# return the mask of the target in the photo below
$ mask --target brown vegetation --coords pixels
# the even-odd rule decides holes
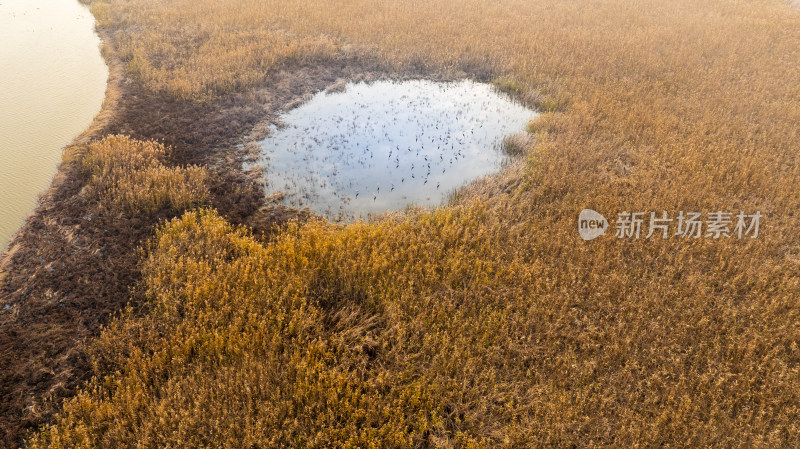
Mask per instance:
[[[181,167],[165,167],[162,162],[167,156],[167,146],[151,141],[137,141],[124,136],[111,135],[89,145],[85,153],[80,154],[80,161],[82,172],[87,179],[86,184],[87,194],[91,201],[106,212],[113,211],[130,215],[148,214],[167,207],[178,210],[189,209],[202,205],[208,197],[206,190],[207,171],[199,166]]]
[[[102,26],[117,32],[113,46],[148,95],[166,94],[190,110],[269,87],[269,77],[297,63],[380,58],[395,70],[468,71],[480,77],[496,73],[498,86],[551,112],[530,126],[538,137],[523,161],[440,210],[391,215],[378,222],[341,227],[315,220],[286,226],[264,243],[210,211],[192,212],[161,227],[142,266],[141,289],[147,308],[128,310],[93,341],[90,359],[95,377],[32,442],[33,447],[563,447],[591,446],[790,447],[800,445],[800,236],[800,161],[796,146],[800,116],[800,16],[783,2],[602,0],[580,2],[325,0],[311,6],[301,1],[113,0],[92,2]],[[588,206],[612,218],[617,211],[760,210],[766,216],[759,239],[579,240],[575,227],[578,212]],[[191,147],[177,144],[178,154],[191,155]]]

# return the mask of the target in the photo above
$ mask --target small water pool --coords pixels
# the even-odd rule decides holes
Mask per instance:
[[[271,128],[268,137],[261,142],[261,154],[268,194],[284,193],[283,202],[291,206],[306,207],[333,220],[350,220],[412,205],[433,206],[441,204],[453,190],[472,180],[492,173],[500,169],[506,157],[501,148],[502,138],[521,130],[537,113],[515,102],[489,85],[468,81],[443,83],[421,80],[400,82],[388,81],[348,84],[342,92],[317,94],[307,102],[281,116],[284,126]]]

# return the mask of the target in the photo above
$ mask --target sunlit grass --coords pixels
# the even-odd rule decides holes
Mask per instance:
[[[87,192],[91,200],[101,209],[112,212],[124,212],[131,215],[153,212],[165,207],[182,210],[202,205],[207,196],[207,173],[205,169],[197,166],[183,167],[168,167],[162,164],[162,160],[167,156],[168,149],[160,143],[139,141],[123,136],[108,136],[102,140],[89,144],[81,160],[81,166],[84,174],[87,178]]]

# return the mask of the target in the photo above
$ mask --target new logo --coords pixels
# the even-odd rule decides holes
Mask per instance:
[[[591,240],[604,234],[608,227],[608,222],[603,215],[591,209],[585,209],[580,212],[578,220],[578,228],[580,236],[583,240]]]

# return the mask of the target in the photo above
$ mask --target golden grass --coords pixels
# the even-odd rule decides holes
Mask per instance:
[[[150,141],[139,141],[125,136],[111,135],[99,141],[89,144],[81,159],[81,168],[87,180],[87,194],[97,207],[108,211],[133,215],[154,212],[166,207],[178,210],[183,210],[202,205],[207,199],[207,172],[205,168],[194,166],[184,167],[167,167],[160,162],[167,156],[168,149],[164,145]]]
[[[264,246],[209,212],[191,213],[161,229],[144,265],[144,284],[152,303],[148,314],[126,313],[95,342],[98,377],[66,405],[56,423],[34,437],[31,447],[584,447],[792,447],[800,444],[800,214],[800,127],[800,15],[781,1],[478,1],[301,1],[115,0],[92,2],[102,26],[121,31],[113,43],[133,74],[151,89],[194,100],[259,85],[266,70],[294,60],[348,52],[380,56],[400,69],[422,61],[433,70],[455,69],[472,61],[488,61],[500,76],[497,81],[553,111],[530,126],[538,135],[519,178],[498,177],[495,185],[441,210],[341,228],[320,221],[292,227]],[[759,239],[579,240],[576,228],[577,213],[588,206],[612,218],[617,211],[760,210],[765,216]]]

